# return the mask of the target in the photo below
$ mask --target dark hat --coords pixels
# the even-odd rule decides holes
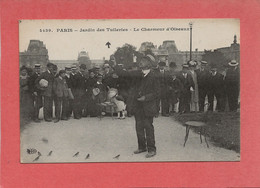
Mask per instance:
[[[169,67],[173,68],[178,66],[176,64],[175,62],[170,62],[169,65]]]
[[[211,67],[212,72],[213,71],[217,71],[217,69],[214,65],[213,67]]]
[[[160,66],[166,66],[166,62],[162,61],[161,61],[157,64]]]
[[[36,64],[35,63],[34,68],[40,68],[42,66],[40,64]]]
[[[80,68],[85,70],[86,69],[86,65],[84,64],[82,64],[79,66]]]
[[[59,76],[60,75],[64,73],[66,73],[65,70],[60,70],[59,72]]]
[[[88,73],[95,72],[94,68],[87,70],[90,72]]]
[[[149,61],[150,65],[148,65],[152,67],[153,66],[157,66],[157,64],[155,58],[151,55],[149,54],[141,58],[144,59],[145,59]]]
[[[71,70],[71,67],[69,66],[65,66],[65,70]]]
[[[26,66],[23,65],[20,69],[20,71],[26,70],[27,71],[28,70]]]
[[[47,65],[45,66],[50,67],[54,67],[54,64],[52,63],[47,63]]]

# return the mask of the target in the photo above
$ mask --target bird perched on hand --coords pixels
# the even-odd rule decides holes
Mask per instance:
[[[77,152],[77,153],[72,156],[75,157],[79,155],[79,152]]]
[[[90,156],[90,154],[87,154],[86,158],[84,159],[88,159]]]
[[[52,152],[51,150],[48,155],[49,156],[51,156]]]
[[[40,155],[39,155],[32,161],[37,161],[40,157]]]
[[[114,159],[119,159],[120,155],[120,154],[116,156],[115,155]]]

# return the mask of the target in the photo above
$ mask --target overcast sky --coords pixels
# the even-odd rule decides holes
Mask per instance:
[[[89,52],[90,59],[102,59],[104,56],[107,60],[111,54],[115,52],[117,47],[121,47],[123,44],[127,43],[131,44],[139,49],[142,42],[151,42],[158,46],[161,45],[164,40],[174,40],[177,46],[178,50],[183,51],[189,50],[189,37],[190,35],[188,30],[184,31],[167,31],[167,28],[189,28],[189,23],[193,22],[193,47],[192,45],[194,51],[196,47],[200,51],[230,46],[233,41],[234,35],[237,35],[237,42],[240,43],[240,24],[239,19],[154,19],[150,19],[148,20],[23,20],[19,25],[19,46],[20,52],[27,50],[28,45],[30,40],[41,40],[46,46],[48,50],[50,60],[73,60],[77,59],[78,53],[83,49]],[[141,31],[141,29],[146,30],[149,28],[164,28],[164,31]],[[127,30],[129,31],[107,31],[107,28],[114,28]],[[92,29],[92,32],[80,32],[81,29]],[[69,29],[73,32],[60,32],[62,29]],[[111,44],[110,49],[105,45],[109,40]],[[51,32],[39,32],[44,29],[51,30]],[[106,30],[104,31],[97,31],[98,28]],[[139,31],[134,31],[134,28],[139,29]]]

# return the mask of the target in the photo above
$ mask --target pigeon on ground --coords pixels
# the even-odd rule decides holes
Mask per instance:
[[[86,158],[84,159],[88,159],[90,156],[90,154],[87,154]]]
[[[42,155],[38,150],[38,155],[41,156]]]
[[[49,156],[51,156],[52,152],[51,150],[48,155]]]
[[[114,159],[118,159],[120,156],[120,154],[116,156],[115,155]]]
[[[44,143],[48,143],[48,139],[44,138],[41,139]]]
[[[27,153],[29,154],[33,154],[37,152],[37,150],[33,148],[29,148],[28,150],[27,148]]]
[[[33,161],[37,161],[40,157],[40,155],[36,157]]]
[[[72,156],[74,157],[78,156],[79,152],[77,152],[77,153]]]

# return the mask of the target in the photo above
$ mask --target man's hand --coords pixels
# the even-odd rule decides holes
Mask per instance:
[[[137,100],[143,102],[141,101],[145,101],[145,96],[140,96],[142,97],[137,98]]]

